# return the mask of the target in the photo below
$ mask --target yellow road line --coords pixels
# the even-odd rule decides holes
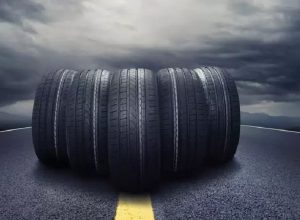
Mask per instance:
[[[118,204],[116,212],[115,220],[133,220],[137,219],[142,220],[155,220],[150,196],[148,195],[138,195],[120,194],[118,202]]]

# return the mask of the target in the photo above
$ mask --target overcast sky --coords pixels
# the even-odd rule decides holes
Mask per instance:
[[[88,0],[84,1],[68,0],[0,0],[0,110],[20,114],[30,114],[35,88],[42,74],[62,67],[75,69],[92,68],[106,68],[111,70],[124,67],[144,67],[156,70],[163,67],[176,66],[196,67],[198,65],[212,65],[227,68],[237,81],[243,111],[254,112],[262,112],[272,115],[300,116],[300,0],[131,0]]]

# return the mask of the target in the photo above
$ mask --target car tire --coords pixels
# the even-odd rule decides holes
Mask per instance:
[[[187,69],[175,68],[170,68],[166,69],[163,69],[158,72],[158,89],[160,97],[161,139],[162,137],[162,167],[164,172],[170,174],[174,173],[183,174],[193,171],[201,167],[206,156],[207,139],[208,109],[203,87],[200,85],[202,84],[199,78],[195,72]]]
[[[107,113],[108,95],[110,79],[110,73],[105,70],[86,70],[75,75],[70,91],[69,95],[67,111],[67,147],[70,164],[75,171],[81,174],[107,174],[108,170],[107,151]]]
[[[159,121],[159,112],[156,75],[149,70],[145,69],[123,69],[113,75],[110,88],[109,103],[109,163],[111,179],[116,186],[126,191],[141,191],[148,190],[155,186],[159,182],[160,176],[160,144]]]
[[[225,70],[214,67],[202,67],[194,70],[197,73],[201,80],[206,92],[207,101],[209,105],[209,137],[207,156],[207,161],[214,163],[225,163],[233,158],[238,146],[240,131],[240,109],[238,93],[234,80]]]
[[[37,89],[34,102],[32,121],[32,135],[35,153],[40,161],[45,164],[51,165],[67,164],[68,160],[66,144],[66,129],[65,118],[66,100],[70,85],[72,84],[72,80],[76,72],[72,70],[62,69],[55,72],[51,72],[43,77]]]

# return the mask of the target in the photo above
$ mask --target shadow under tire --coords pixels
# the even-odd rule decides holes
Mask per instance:
[[[215,163],[223,163],[231,160],[236,152],[239,140],[240,132],[240,107],[237,89],[233,79],[224,69],[213,67],[203,67],[193,70],[200,76],[206,92],[207,103],[209,104],[209,139],[207,155],[207,161]]]
[[[105,70],[86,70],[77,74],[74,78],[69,94],[67,112],[67,147],[70,164],[75,171],[81,174],[107,174],[108,170],[107,153],[107,110],[108,94],[110,78],[110,73]]]
[[[66,100],[72,80],[76,72],[72,70],[63,69],[44,75],[36,91],[32,117],[32,136],[36,155],[41,162],[47,165],[58,165],[67,164],[68,160],[66,144],[66,122],[65,118]]]
[[[149,70],[145,69],[123,69],[113,75],[111,83],[109,98],[109,127],[108,131],[109,135],[109,165],[111,178],[114,184],[123,190],[128,191],[140,191],[149,190],[158,184],[160,177],[160,144],[159,121],[159,112],[156,75]]]
[[[184,68],[169,68],[167,69],[163,69],[158,72],[158,88],[160,99],[161,136],[162,140],[162,165],[163,171],[167,174],[186,174],[191,171],[196,170],[201,167],[206,156],[207,140],[208,108],[203,87],[200,85],[202,84],[199,78],[195,72]]]

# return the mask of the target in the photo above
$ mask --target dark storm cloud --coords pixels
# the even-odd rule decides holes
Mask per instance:
[[[28,19],[35,20],[43,21],[45,20],[44,13],[43,15],[44,8],[41,4],[34,2],[30,0],[0,0],[0,21],[3,21],[17,24],[22,26],[23,24],[24,19]]]
[[[215,46],[207,50],[189,50],[177,52],[173,50],[143,49],[133,49],[132,55],[119,57],[102,57],[95,60],[120,68],[133,66],[137,67],[141,66],[155,70],[171,66],[188,67],[194,68],[198,65],[209,65],[222,67],[227,69],[233,75],[237,82],[241,95],[252,95],[250,99],[246,97],[241,99],[242,104],[249,104],[256,103],[260,101],[300,101],[300,64],[299,60],[300,54],[300,27],[298,23],[290,24],[290,28],[284,32],[286,32],[284,37],[274,42],[263,42],[259,40],[255,40],[240,38],[210,42]],[[293,16],[297,16],[296,11]]]
[[[220,53],[222,51],[228,51],[228,48],[232,48],[236,51],[242,51],[241,55],[230,59],[230,63],[233,67],[232,73],[238,81],[238,84],[242,93],[246,95],[253,94],[252,99],[246,100],[242,99],[242,103],[246,104],[253,103],[265,100],[274,101],[282,101],[291,102],[300,100],[300,64],[299,60],[300,54],[300,28],[299,9],[289,9],[291,10],[282,9],[283,15],[286,18],[287,24],[281,31],[284,35],[276,40],[269,42],[240,40],[237,39],[224,45],[221,49],[216,52]],[[269,37],[273,37],[271,33]]]
[[[298,59],[300,55],[300,45],[298,41],[299,34],[296,34],[292,37],[284,38],[276,42],[269,43],[257,42],[252,42],[239,39],[229,42],[223,42],[223,46],[215,51],[216,56],[214,60],[216,65],[220,65],[228,68],[238,82],[239,87],[243,92],[245,94],[261,95],[261,97],[254,98],[252,102],[260,101],[256,98],[263,98],[270,97],[265,100],[280,101],[284,101],[290,95],[295,94],[299,94],[300,90],[300,77],[299,73],[300,67]],[[294,95],[294,100],[300,100],[300,96]]]
[[[194,68],[200,65],[212,65],[226,68],[236,79],[243,105],[259,104],[265,102],[295,102],[300,101],[300,58],[300,5],[295,1],[293,6],[286,6],[281,2],[271,7],[263,7],[252,1],[218,1],[218,3],[206,2],[205,6],[211,9],[217,8],[215,12],[206,14],[208,10],[198,11],[200,2],[189,0],[189,7],[179,1],[171,1],[170,4],[177,4],[175,9],[176,13],[170,13],[166,16],[168,6],[159,1],[154,1],[154,5],[162,4],[160,10],[156,8],[151,9],[150,5],[146,11],[140,10],[138,1],[133,1],[130,6],[121,4],[114,6],[110,1],[88,1],[80,2],[72,0],[47,2],[23,1],[6,1],[0,0],[0,20],[19,26],[22,32],[17,31],[7,34],[6,38],[15,40],[9,41],[0,40],[0,106],[11,104],[19,100],[33,99],[34,90],[42,73],[64,67],[76,69],[101,67],[113,70],[117,68],[132,67],[144,67],[156,70],[161,68],[173,66]],[[24,31],[24,20],[46,21],[51,22],[38,26],[30,23],[36,32],[33,37],[31,32]],[[69,5],[69,11],[62,10]],[[179,10],[183,10],[185,14],[181,15]],[[150,4],[146,1],[142,4]]]
[[[29,99],[33,97],[33,88],[35,87],[37,78],[31,76],[36,76],[37,72],[36,68],[31,64],[37,62],[34,58],[27,55],[3,46],[0,46],[0,93],[1,95],[0,106],[13,103],[18,100]]]
[[[73,54],[73,56],[65,56],[65,54],[58,53],[52,50],[38,47],[32,48],[31,50],[37,52],[32,54],[27,52],[9,47],[0,44],[0,108],[5,105],[9,105],[21,100],[26,100],[33,99],[35,90],[43,74],[63,68],[76,69],[76,70],[92,68],[100,68],[114,69],[105,63],[97,62],[96,64],[90,56],[80,55]]]

